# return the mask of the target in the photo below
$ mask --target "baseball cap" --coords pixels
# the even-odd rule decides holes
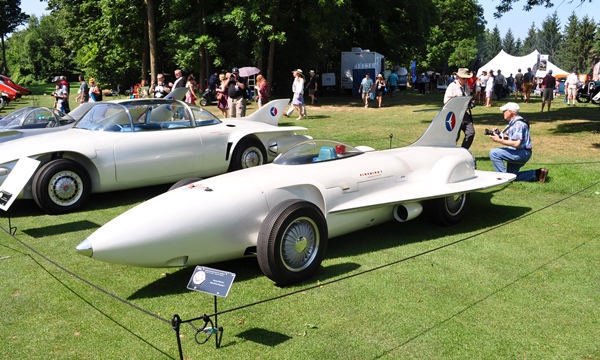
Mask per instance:
[[[517,113],[519,112],[520,108],[518,104],[513,102],[508,102],[503,106],[499,108],[502,112],[509,110],[509,111]]]

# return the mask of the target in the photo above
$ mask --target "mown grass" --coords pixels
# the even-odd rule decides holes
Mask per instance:
[[[545,359],[600,359],[600,277],[600,206],[600,138],[600,112],[597,106],[587,105],[571,108],[556,100],[552,112],[540,114],[541,102],[536,97],[531,104],[523,104],[522,114],[531,122],[535,153],[526,168],[548,167],[551,173],[547,183],[512,183],[506,187],[473,193],[468,214],[456,227],[437,227],[424,216],[407,223],[393,222],[330,240],[324,264],[313,279],[282,289],[263,276],[254,258],[209,265],[238,274],[228,298],[218,298],[219,323],[225,330],[221,349],[215,349],[213,338],[206,345],[196,345],[193,331],[184,324],[181,339],[185,358],[278,359],[481,359],[500,358]],[[168,321],[177,313],[183,320],[214,312],[213,297],[185,289],[193,269],[146,269],[100,263],[74,254],[74,247],[101,225],[135,205],[166,190],[167,185],[93,196],[91,203],[75,214],[52,216],[42,214],[32,201],[17,201],[0,222],[3,229],[8,229],[8,216],[16,231],[15,237],[0,231],[0,304],[2,311],[0,355],[6,358],[148,359],[179,358],[175,335]],[[442,94],[419,95],[404,91],[393,98],[385,97],[383,109],[363,109],[358,98],[344,97],[320,98],[320,106],[308,107],[309,119],[301,121],[284,119],[281,123],[306,125],[309,135],[379,148],[393,147],[403,146],[417,139],[441,106]],[[480,169],[492,170],[487,154],[494,144],[483,135],[483,129],[503,125],[498,108],[474,108],[477,136],[471,149]],[[52,100],[47,96],[37,96],[40,104]]]

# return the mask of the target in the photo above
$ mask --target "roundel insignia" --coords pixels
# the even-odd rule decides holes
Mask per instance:
[[[454,113],[453,112],[449,112],[447,115],[446,120],[446,127],[448,131],[452,131],[455,127],[456,123],[456,117]]]
[[[270,110],[271,117],[272,116],[276,116],[278,112],[276,107],[272,107]]]

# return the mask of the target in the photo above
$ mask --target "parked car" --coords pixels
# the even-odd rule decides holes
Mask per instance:
[[[21,86],[17,84],[8,77],[0,74],[0,81],[14,89],[18,91],[21,96],[25,96],[31,94],[31,90],[25,87]]]
[[[475,170],[475,158],[469,151],[456,145],[456,136],[471,97],[456,97],[447,102],[420,139],[409,146],[379,151],[366,147],[355,147],[330,140],[309,140],[296,145],[276,158],[272,164],[202,180],[188,182],[183,180],[169,191],[131,209],[102,226],[76,247],[77,253],[105,262],[147,267],[171,267],[201,265],[257,255],[260,269],[276,283],[283,285],[305,280],[317,271],[326,251],[328,239],[394,220],[404,222],[415,218],[427,209],[440,224],[449,225],[457,223],[464,215],[470,192],[503,185],[515,179],[515,174]]]
[[[0,144],[0,183],[3,183],[21,157],[29,157],[41,161],[40,166],[18,197],[32,199],[47,213],[54,214],[74,211],[87,201],[91,193],[97,193],[170,183],[189,177],[205,177],[263,164],[273,160],[279,153],[293,145],[310,137],[294,133],[307,129],[303,127],[278,127],[278,121],[289,100],[274,100],[245,118],[220,120],[211,113],[198,106],[190,105],[178,100],[156,99],[124,99],[96,103],[72,128],[57,132],[19,139]]]

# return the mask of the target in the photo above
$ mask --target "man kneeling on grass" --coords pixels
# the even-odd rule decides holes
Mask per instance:
[[[535,170],[519,171],[531,157],[532,153],[532,144],[530,134],[529,123],[522,117],[518,114],[520,109],[519,105],[513,102],[510,102],[499,108],[503,113],[504,120],[508,121],[508,125],[500,132],[496,127],[492,131],[486,130],[486,135],[489,135],[490,139],[507,147],[491,149],[490,154],[490,158],[496,172],[509,172],[517,175],[515,181],[538,181],[542,183],[546,181],[548,171],[545,167]],[[507,166],[503,165],[506,160]]]

